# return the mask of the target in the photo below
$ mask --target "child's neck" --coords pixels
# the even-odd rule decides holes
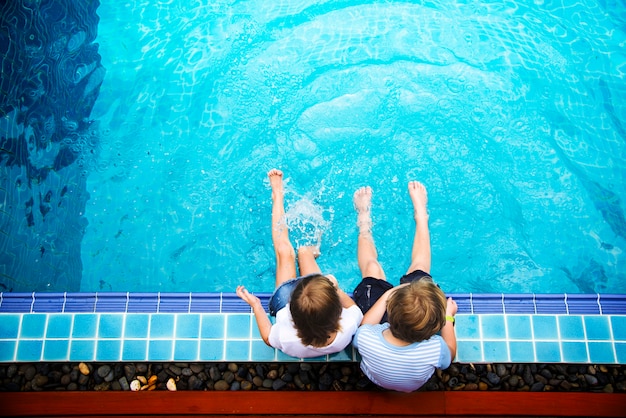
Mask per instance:
[[[314,347],[320,348],[329,346],[332,342],[333,343],[337,335],[337,334],[336,330],[335,332],[331,333],[328,337],[326,344],[320,346],[316,346]]]
[[[400,339],[394,336],[393,335],[390,329],[386,328],[383,332],[383,336],[386,341],[395,346],[402,347],[404,347],[410,345],[410,343]]]

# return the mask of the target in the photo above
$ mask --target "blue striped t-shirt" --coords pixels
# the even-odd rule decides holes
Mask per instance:
[[[374,383],[384,388],[404,392],[410,392],[418,389],[427,382],[437,368],[445,369],[451,364],[451,353],[446,343],[440,335],[435,335],[427,340],[401,347],[390,344],[383,336],[383,331],[389,328],[389,323],[372,325],[361,325],[354,337],[353,344],[358,350],[362,358],[360,366],[365,375]]]

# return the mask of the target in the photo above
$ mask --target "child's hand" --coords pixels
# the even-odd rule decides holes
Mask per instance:
[[[458,309],[457,304],[451,297],[448,297],[447,301],[446,314],[448,316],[454,316],[457,312]]]
[[[339,287],[338,282],[335,276],[331,274],[326,274],[325,277],[332,282],[335,288],[338,289]]]
[[[261,305],[260,299],[254,295],[250,294],[245,287],[241,285],[237,287],[236,292],[237,296],[238,296],[243,300],[249,304],[252,308],[254,308]]]

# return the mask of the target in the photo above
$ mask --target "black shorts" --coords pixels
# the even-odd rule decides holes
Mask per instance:
[[[354,290],[353,295],[354,301],[364,314],[368,311],[385,292],[394,286],[385,280],[379,279],[372,277],[364,277]],[[423,279],[430,280],[432,281],[432,277],[427,273],[421,270],[417,270],[403,276],[400,280],[400,284],[404,284]],[[387,322],[387,315],[386,312],[381,320],[381,323]]]

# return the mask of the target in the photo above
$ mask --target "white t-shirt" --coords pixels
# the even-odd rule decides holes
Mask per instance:
[[[278,311],[276,315],[276,322],[272,325],[269,336],[269,341],[271,346],[280,350],[291,357],[304,358],[316,357],[324,355],[336,353],[347,347],[350,343],[363,317],[363,315],[359,307],[355,305],[348,308],[343,308],[340,320],[340,329],[332,343],[324,347],[304,346],[297,334],[288,303],[284,308]]]

